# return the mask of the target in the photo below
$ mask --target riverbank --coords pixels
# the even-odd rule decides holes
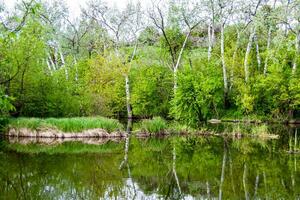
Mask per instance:
[[[79,117],[75,118],[48,118],[44,119],[36,118],[13,118],[8,120],[8,124],[5,129],[4,134],[10,137],[50,138],[124,138],[128,134],[124,127],[118,120],[101,117]],[[219,121],[213,121],[213,125],[205,124],[201,124],[196,128],[174,121],[167,121],[160,117],[155,117],[152,119],[148,119],[139,121],[133,123],[133,127],[129,127],[131,134],[140,137],[162,136],[175,135],[206,135],[230,137],[234,137],[238,138],[243,137],[253,137],[275,139],[279,137],[274,130],[270,130],[268,124],[234,123],[219,123]]]
[[[8,124],[5,129],[5,135],[12,137],[22,137],[45,138],[108,138],[125,137],[126,135],[122,124],[118,120],[101,117],[79,117],[75,118],[48,118],[44,119],[38,118],[23,118],[9,119]]]

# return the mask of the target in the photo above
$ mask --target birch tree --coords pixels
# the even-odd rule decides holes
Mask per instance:
[[[141,28],[141,8],[139,2],[137,5],[129,4],[127,5],[126,9],[122,11],[116,8],[109,9],[101,0],[96,1],[89,1],[89,10],[84,11],[84,14],[91,17],[93,19],[102,27],[112,34],[114,39],[114,45],[113,47],[117,56],[119,56],[122,60],[122,55],[120,55],[120,47],[122,40],[128,40],[134,43],[134,49],[131,55],[129,60],[123,60],[124,65],[125,69],[124,72],[126,99],[126,103],[128,118],[132,118],[132,110],[130,102],[131,101],[129,73],[130,69],[129,63],[134,59],[136,52],[138,43],[138,39],[137,35]],[[134,30],[129,34],[129,37],[133,35],[133,39],[128,37],[129,30]],[[132,29],[132,24],[134,28]]]
[[[247,84],[249,77],[249,57],[252,46],[253,40],[255,39],[256,31],[255,22],[253,22],[255,18],[257,11],[259,8],[262,2],[262,0],[257,0],[255,1],[250,3],[246,8],[247,9],[246,13],[248,13],[247,20],[248,21],[246,25],[251,27],[250,29],[250,33],[246,50],[244,61],[244,65],[245,81]],[[260,59],[258,46],[257,44],[256,48],[258,62],[260,66]]]
[[[179,53],[177,54],[174,50],[171,44],[170,39],[166,31],[168,27],[168,23],[166,19],[167,15],[166,8],[163,8],[161,4],[156,4],[156,2],[152,2],[152,7],[149,12],[149,16],[153,23],[161,32],[166,43],[168,47],[172,63],[171,64],[171,69],[173,73],[174,84],[173,88],[175,94],[177,87],[177,75],[180,64],[182,59],[183,53],[186,47],[189,38],[193,29],[197,27],[201,22],[201,18],[198,17],[199,11],[199,4],[193,0],[193,2],[189,1],[182,0],[177,2],[177,5],[172,6],[177,6],[179,17],[179,25],[181,22],[181,30],[186,31],[185,38],[181,46]]]
[[[228,83],[227,68],[225,60],[225,45],[224,31],[226,24],[228,21],[232,13],[234,4],[233,5],[233,1],[218,0],[218,7],[220,19],[220,27],[221,31],[220,36],[220,44],[221,56],[222,70],[223,74],[224,94],[224,102],[225,108],[228,103]]]

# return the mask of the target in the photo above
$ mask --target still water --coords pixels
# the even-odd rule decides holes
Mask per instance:
[[[118,141],[105,141],[98,144],[83,144],[79,142],[70,142],[62,143],[54,141],[52,145],[48,144],[19,144],[14,140],[2,139],[0,147],[0,199],[133,199],[300,199],[300,154],[295,153],[299,150],[299,140],[297,136],[299,131],[295,128],[283,128],[280,139],[266,140],[251,138],[243,138],[239,139],[216,137],[199,137],[194,136],[140,139],[133,137]]]

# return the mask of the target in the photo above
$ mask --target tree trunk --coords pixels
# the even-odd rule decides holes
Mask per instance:
[[[66,67],[64,57],[61,51],[61,49],[59,49],[59,52],[62,64],[62,67],[64,67],[66,79],[67,81],[69,79],[69,75],[67,65]]]
[[[179,53],[179,55],[177,59],[176,64],[174,67],[173,71],[174,79],[174,94],[176,93],[177,85],[177,73],[179,66],[183,53],[184,50],[189,37],[191,33],[191,31],[189,31],[185,38],[185,39]]]
[[[292,72],[293,76],[296,72],[297,65],[298,59],[298,58],[300,55],[300,51],[299,47],[300,43],[299,45],[300,41],[300,31],[298,31],[298,32],[295,39],[295,49],[296,53],[293,64]]]
[[[239,47],[240,39],[240,33],[237,28],[237,38],[235,48],[233,55],[233,60],[231,69],[230,82],[230,86],[229,88],[230,92],[233,85],[234,70],[236,63],[237,56],[237,52]]]
[[[224,96],[225,108],[227,104],[228,88],[227,71],[226,67],[225,58],[224,39],[224,24],[222,24],[221,29],[221,54],[222,68],[223,74],[224,90]]]
[[[245,78],[245,82],[248,82],[249,76],[249,68],[248,61],[252,45],[253,40],[255,33],[255,27],[251,33],[250,32],[249,40],[247,46],[244,62],[244,66]]]
[[[131,117],[132,119],[132,111],[130,101],[131,101],[130,98],[130,87],[129,83],[130,84],[128,75],[125,75],[125,86],[126,94],[126,98],[127,112],[129,120]]]
[[[211,31],[211,25],[209,25],[208,28],[208,60],[210,60],[211,56],[212,46]]]
[[[271,26],[268,31],[267,47],[267,55],[265,60],[264,71],[264,75],[266,75],[268,68],[268,63],[269,55],[271,40],[271,30],[272,32]]]
[[[261,67],[261,60],[260,56],[259,47],[258,41],[256,33],[255,32],[254,39],[256,47],[256,55],[257,59],[258,71],[260,71]]]

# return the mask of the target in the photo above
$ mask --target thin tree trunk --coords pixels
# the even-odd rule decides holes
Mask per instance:
[[[174,94],[176,93],[177,85],[177,74],[179,66],[183,53],[184,50],[187,43],[189,37],[191,33],[191,31],[189,31],[185,38],[185,39],[179,53],[179,55],[177,59],[176,64],[174,67],[173,71],[174,77]]]
[[[221,29],[221,56],[222,66],[223,74],[224,90],[224,95],[225,105],[228,103],[226,103],[227,101],[228,89],[227,72],[225,60],[225,56],[224,53],[225,55],[224,38],[224,24],[222,24]]]
[[[65,70],[66,81],[67,80],[69,79],[69,75],[67,65],[66,67],[64,57],[61,51],[61,49],[59,49],[59,52],[62,64],[62,68],[63,66]]]
[[[208,59],[209,61],[211,57],[212,45],[211,30],[211,25],[209,25],[208,28]]]
[[[211,36],[212,48],[214,46],[215,42],[215,32],[214,23],[214,19],[212,23],[212,27],[211,30],[212,28],[211,32]]]
[[[293,64],[292,73],[294,75],[296,71],[297,66],[298,58],[300,55],[299,42],[300,44],[300,31],[298,31],[298,34],[296,36],[295,43],[295,47],[296,53]]]
[[[260,71],[261,67],[261,60],[260,56],[259,47],[257,36],[257,35],[255,32],[254,39],[256,47],[256,54],[258,67],[258,71]]]
[[[247,46],[244,62],[244,66],[245,78],[245,82],[248,82],[249,76],[249,66],[248,62],[251,49],[253,40],[255,33],[255,27],[251,33],[250,32],[249,40]]]
[[[78,71],[77,60],[75,56],[73,56],[75,69],[75,80],[77,83],[78,79]]]
[[[130,92],[130,87],[129,83],[130,84],[128,75],[125,75],[125,84],[126,96],[126,100],[127,112],[129,120],[131,117],[132,119],[132,111],[130,102],[131,100],[130,95],[131,97]]]
[[[233,60],[231,69],[230,82],[230,87],[229,89],[230,91],[233,85],[234,70],[236,63],[237,56],[237,52],[239,47],[240,39],[240,33],[237,28],[237,38],[235,48],[233,55]]]
[[[268,66],[269,53],[270,49],[271,40],[271,36],[272,28],[270,27],[268,31],[267,47],[267,55],[265,60],[264,69],[264,75],[265,75],[267,74]]]
[[[297,149],[297,128],[295,128],[295,132],[294,145],[294,150],[296,153]]]

